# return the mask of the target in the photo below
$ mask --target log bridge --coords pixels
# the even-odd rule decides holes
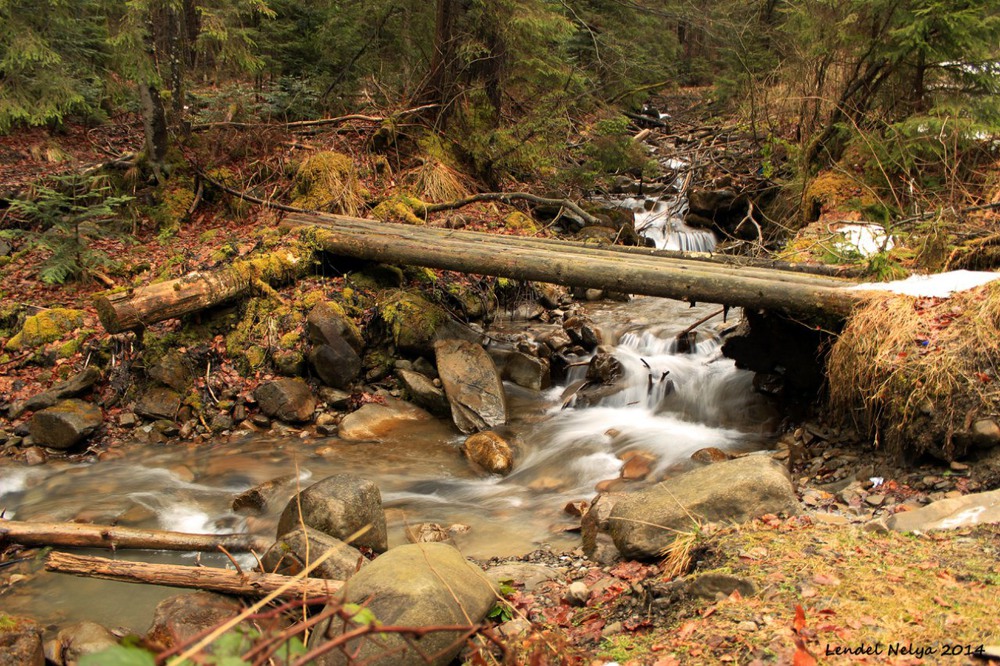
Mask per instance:
[[[195,312],[244,295],[258,286],[284,283],[312,270],[315,247],[334,255],[391,264],[400,264],[627,293],[774,311],[796,317],[845,319],[864,292],[846,289],[855,283],[838,277],[805,273],[791,265],[716,255],[658,251],[648,248],[596,245],[571,241],[491,234],[479,232],[397,224],[321,213],[291,213],[281,224],[282,230],[300,235],[305,242],[252,259],[241,260],[210,273],[193,273],[174,280],[97,297],[97,307],[102,324],[110,334],[140,328],[153,323]]]

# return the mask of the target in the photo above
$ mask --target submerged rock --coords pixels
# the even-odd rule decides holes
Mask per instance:
[[[62,450],[71,448],[91,435],[102,424],[103,416],[100,408],[90,403],[76,399],[69,399],[34,414],[29,424],[30,433],[36,445]]]
[[[507,420],[507,405],[502,382],[493,361],[481,346],[460,339],[439,340],[435,345],[437,368],[450,404],[453,420],[458,429],[465,433],[487,430],[505,424]]]
[[[379,489],[373,482],[348,474],[339,474],[324,479],[305,489],[289,501],[279,519],[277,532],[279,536],[292,532],[303,524],[358,547],[366,547],[378,552],[384,552],[387,548],[386,522]],[[367,526],[367,531],[353,539],[349,538]]]
[[[467,458],[490,473],[504,475],[508,474],[513,470],[514,455],[510,444],[502,437],[494,431],[485,431],[470,435],[462,445],[462,451]]]
[[[639,559],[659,557],[678,535],[697,529],[699,522],[741,523],[769,513],[796,514],[800,508],[786,468],[766,456],[751,455],[693,470],[648,489],[623,496],[615,505],[608,520],[610,534],[622,556]]]
[[[479,624],[496,601],[494,589],[480,570],[468,563],[457,549],[444,543],[424,543],[396,547],[375,560],[351,579],[346,598],[347,603],[363,603],[379,622],[388,625],[417,627]],[[464,643],[455,632],[432,632],[413,643],[408,643],[399,635],[384,635],[379,643],[354,641],[346,644],[347,651],[360,650],[357,658],[368,664],[387,666],[448,665],[457,656]],[[311,648],[338,636],[343,629],[341,622],[325,622],[317,627],[310,641]],[[343,652],[333,651],[315,659],[318,666],[329,666],[348,663]],[[427,662],[425,656],[434,658]]]
[[[348,441],[366,441],[379,440],[388,434],[402,422],[413,421],[430,421],[433,417],[427,412],[406,402],[397,400],[387,400],[386,404],[369,403],[344,417],[339,424],[338,435],[341,439]]]
[[[261,384],[254,392],[254,396],[263,412],[269,417],[292,423],[305,422],[311,419],[316,406],[316,402],[307,384],[300,379],[280,379]]]
[[[355,548],[334,537],[307,526],[304,530],[300,527],[280,536],[277,540],[265,553],[261,559],[264,571],[293,577],[303,571],[310,562],[317,559],[328,551],[334,551],[331,556],[311,571],[309,577],[337,580],[346,580],[355,574],[368,560]]]
[[[163,600],[157,605],[152,622],[145,639],[149,645],[162,651],[187,642],[206,631],[236,616],[243,610],[243,606],[234,598],[218,594],[200,591],[176,595]]]

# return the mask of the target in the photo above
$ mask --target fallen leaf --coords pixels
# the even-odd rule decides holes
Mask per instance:
[[[818,585],[829,586],[835,586],[839,585],[841,581],[837,578],[835,576],[823,574],[816,574],[813,578],[813,582]]]
[[[796,633],[800,633],[805,628],[806,624],[805,612],[801,605],[797,605],[795,609],[795,616],[793,622],[793,628]]]

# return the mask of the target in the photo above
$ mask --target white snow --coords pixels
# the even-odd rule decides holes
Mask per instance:
[[[930,275],[914,275],[903,280],[881,283],[863,283],[850,288],[856,290],[868,290],[887,291],[898,294],[919,297],[931,297],[946,298],[957,292],[965,291],[988,283],[1000,278],[1000,273],[980,271],[960,270]]]
[[[844,240],[835,242],[837,249],[841,251],[856,252],[863,257],[870,257],[883,251],[891,250],[894,245],[892,238],[888,237],[885,230],[881,225],[873,224],[848,224],[836,227],[835,232],[844,236]]]

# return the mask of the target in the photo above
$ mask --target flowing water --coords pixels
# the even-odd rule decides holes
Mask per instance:
[[[75,520],[206,533],[242,531],[273,537],[278,515],[296,486],[346,471],[375,480],[381,489],[390,528],[390,546],[405,543],[405,525],[427,522],[467,524],[472,529],[454,538],[465,554],[479,558],[528,552],[546,544],[556,550],[577,548],[580,536],[567,530],[575,521],[562,511],[568,501],[592,499],[597,482],[618,477],[623,453],[632,450],[648,452],[656,457],[652,481],[691,467],[690,454],[707,446],[733,451],[766,448],[774,415],[762,398],[751,391],[751,376],[720,355],[718,339],[704,332],[690,354],[676,354],[676,334],[713,310],[663,299],[643,298],[628,304],[590,304],[590,313],[626,370],[625,389],[592,407],[569,406],[562,386],[540,393],[508,386],[513,420],[504,432],[519,448],[514,472],[507,477],[483,477],[468,465],[459,450],[463,437],[445,422],[407,423],[378,442],[354,443],[292,431],[282,436],[258,434],[199,448],[178,444],[136,446],[120,459],[86,464],[52,462],[40,467],[21,467],[5,461],[0,472],[0,505],[7,517],[25,520]],[[147,627],[155,601],[175,591],[145,586],[103,582],[41,572],[0,593],[0,606],[54,623],[86,618],[139,631]],[[232,512],[233,496],[261,482],[288,475],[294,479],[262,515]],[[197,556],[128,552],[127,558],[193,563]],[[201,555],[202,563],[223,566],[226,562],[216,555]],[[698,329],[711,332],[721,326],[720,316]]]

